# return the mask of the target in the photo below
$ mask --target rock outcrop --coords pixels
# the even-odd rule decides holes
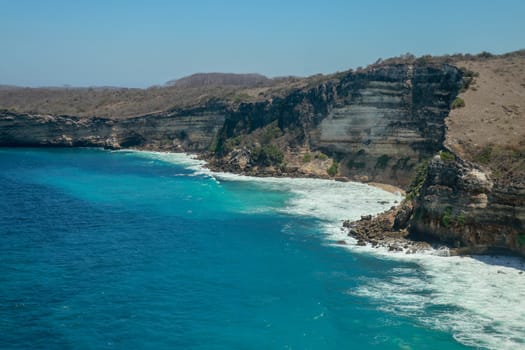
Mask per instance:
[[[492,176],[490,171],[470,162],[465,161],[456,156],[452,159],[438,155],[431,160],[428,167],[428,175],[419,195],[415,200],[415,210],[410,225],[410,234],[421,238],[438,240],[457,248],[461,248],[466,252],[485,253],[507,251],[525,255],[525,181],[516,181],[511,184],[504,185]]]
[[[209,104],[203,107],[185,110],[178,110],[119,120],[103,118],[95,118],[68,116],[35,115],[23,113],[15,113],[7,111],[0,111],[0,145],[4,146],[55,147],[102,147],[114,149],[134,147],[148,149],[175,151],[204,151],[210,144],[214,136],[223,125],[226,113],[223,104]]]
[[[235,167],[235,158],[241,150],[246,153],[266,144],[277,144],[284,153],[285,164],[274,164],[274,168],[290,173],[304,168],[301,163],[308,163],[313,158],[308,153],[320,152],[332,158],[324,172],[334,162],[336,166],[331,176],[338,175],[357,180],[374,181],[404,186],[408,185],[414,172],[414,168],[422,159],[430,157],[442,147],[445,134],[445,121],[452,102],[462,85],[462,73],[456,68],[446,64],[437,65],[396,64],[374,66],[362,71],[348,73],[337,79],[329,80],[309,89],[298,90],[285,97],[259,103],[243,104],[227,118],[219,138],[218,160],[219,166],[228,166],[231,171],[246,171],[242,166]],[[257,158],[247,162],[250,168],[257,165]],[[271,125],[276,131],[259,131]]]

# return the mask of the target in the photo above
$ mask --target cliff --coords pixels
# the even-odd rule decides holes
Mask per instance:
[[[465,252],[495,252],[508,251],[525,256],[525,85],[525,50],[501,56],[487,57],[483,59],[458,61],[457,65],[463,67],[470,79],[458,98],[458,108],[453,109],[446,120],[447,126],[445,144],[447,151],[435,156],[429,163],[426,177],[419,193],[414,199],[415,212],[408,225],[410,231],[414,236],[426,239],[433,238],[459,248]]]
[[[220,104],[210,103],[202,107],[170,111],[133,118],[122,119],[94,118],[60,115],[56,116],[48,115],[38,115],[0,111],[0,145],[16,147],[102,147],[115,149],[132,147],[139,148],[172,151],[202,151],[208,147],[214,136],[223,125],[225,117],[225,107]]]
[[[365,70],[347,73],[337,78],[326,81],[312,88],[294,91],[285,97],[257,103],[243,104],[227,118],[218,140],[215,165],[235,172],[260,173],[307,174],[341,176],[360,181],[375,181],[407,187],[414,173],[414,168],[421,160],[429,157],[442,148],[445,135],[445,119],[450,109],[450,105],[462,85],[462,73],[456,68],[446,64],[424,65],[405,63],[373,66]],[[261,162],[261,153],[272,153],[275,157],[263,157],[265,161]],[[271,145],[277,145],[279,150],[273,149]]]
[[[454,63],[464,71],[464,85],[459,96],[451,103],[453,108],[445,120],[446,130],[442,149],[418,167],[417,173],[408,189],[407,198],[399,207],[375,218],[366,218],[354,223],[346,222],[350,235],[356,238],[363,244],[367,241],[375,245],[385,245],[395,250],[406,245],[405,237],[418,241],[436,242],[448,244],[458,254],[510,253],[525,256],[525,119],[523,107],[525,94],[525,50],[501,56],[485,55],[458,60]]]
[[[410,231],[414,237],[428,240],[433,238],[457,248],[463,248],[465,252],[486,253],[502,252],[506,250],[525,255],[525,178],[520,178],[505,185],[494,177],[493,173],[473,163],[458,158],[454,159],[437,155],[430,162],[428,168],[428,175],[419,195],[415,201],[415,210],[410,223]]]

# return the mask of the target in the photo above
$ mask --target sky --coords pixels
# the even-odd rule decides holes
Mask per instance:
[[[331,73],[367,65],[377,60],[410,52],[416,55],[490,52],[498,54],[525,48],[525,0],[360,0],[323,0],[311,1],[281,0],[245,1],[229,0],[143,0],[0,0],[0,84],[27,86],[104,86],[147,87],[199,72],[261,73],[270,77],[288,75],[305,76],[320,73]]]

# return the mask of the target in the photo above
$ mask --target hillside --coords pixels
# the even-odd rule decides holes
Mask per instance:
[[[21,113],[60,115],[72,115],[82,117],[101,117],[119,119],[135,117],[180,108],[189,108],[204,104],[208,101],[214,99],[220,99],[232,104],[237,104],[243,101],[257,101],[264,100],[276,95],[282,95],[293,89],[304,87],[320,77],[300,78],[291,77],[272,79],[257,75],[207,74],[197,74],[170,83],[166,86],[157,86],[144,89],[138,89],[103,87],[76,88],[72,87],[56,88],[52,87],[34,88],[7,86],[0,86],[0,108]]]
[[[198,73],[175,80],[169,81],[165,84],[168,86],[175,86],[185,88],[200,88],[210,86],[216,86],[257,87],[270,86],[273,84],[272,80],[263,75],[257,74],[244,74],[222,73]]]
[[[521,51],[511,54],[488,58],[484,60],[466,60],[458,61],[457,65],[475,73],[473,79],[466,90],[458,96],[465,101],[465,107],[452,109],[447,122],[448,130],[445,144],[452,150],[464,159],[478,163],[490,168],[496,177],[508,177],[525,179],[525,51]]]

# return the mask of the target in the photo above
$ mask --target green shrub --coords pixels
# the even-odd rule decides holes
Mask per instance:
[[[410,170],[413,166],[413,164],[409,163],[410,161],[410,157],[406,156],[399,159],[396,162],[392,168],[394,171],[401,170],[406,170],[406,169]]]
[[[448,228],[450,226],[452,209],[451,207],[447,207],[444,212],[441,219],[441,223],[442,223],[444,227]]]
[[[316,154],[315,158],[318,159],[323,160],[327,160],[328,158],[328,156],[321,152],[317,154]]]
[[[303,160],[302,158],[303,163],[309,163],[312,159],[312,155],[310,153],[306,153],[305,155],[304,153]]]
[[[388,155],[384,154],[377,158],[375,168],[383,169],[386,168],[390,159],[390,158]]]
[[[262,144],[268,144],[273,140],[282,135],[282,131],[281,130],[278,126],[274,124],[275,125],[270,125],[262,131],[260,140]]]
[[[463,73],[463,77],[462,81],[463,85],[460,92],[464,92],[468,90],[470,86],[474,83],[474,79],[475,77],[479,77],[479,73],[477,72],[472,71],[464,67],[460,69]]]
[[[234,101],[238,103],[250,100],[251,96],[249,94],[242,92],[237,94],[236,94],[234,98]]]
[[[474,161],[479,162],[477,163],[487,164],[491,162],[493,149],[492,145],[488,145],[483,148],[479,153],[474,156]]]
[[[365,162],[359,162],[353,159],[350,159],[347,164],[348,168],[350,169],[354,168],[357,169],[361,169],[365,168],[366,165]]]
[[[440,154],[440,159],[443,161],[447,162],[454,161],[455,159],[455,155],[447,151],[441,151]]]
[[[224,143],[223,148],[226,153],[232,151],[236,146],[240,145],[240,144],[242,140],[242,136],[239,135],[239,136],[234,137],[226,140]]]
[[[348,161],[346,166],[350,169],[354,168],[357,169],[362,169],[366,167],[366,162],[362,160],[365,158],[360,158],[366,154],[366,151],[363,149],[361,149],[355,153]],[[356,160],[359,159],[357,158],[361,159],[361,161]],[[381,162],[378,158],[379,163],[381,163]]]
[[[458,224],[462,226],[465,224],[465,217],[463,213],[460,213],[456,218],[457,225]]]
[[[213,153],[216,153],[218,150],[218,139],[217,134],[215,134],[208,148],[209,151]]]
[[[517,241],[520,246],[525,246],[525,234],[519,234],[517,237]]]
[[[266,166],[273,165],[281,165],[284,159],[284,155],[282,151],[277,146],[273,145],[266,145],[260,146],[255,148],[252,152],[252,159],[261,164]]]
[[[477,55],[478,59],[479,58],[485,59],[490,58],[494,56],[492,53],[485,51],[482,52]]]
[[[465,102],[462,98],[458,97],[456,97],[452,103],[451,106],[452,109],[455,109],[465,107]]]
[[[336,175],[338,171],[338,163],[334,161],[333,161],[331,165],[327,170],[328,175],[332,177]]]
[[[432,60],[432,56],[428,54],[426,55],[424,55],[416,59],[416,64],[423,65],[429,64]]]
[[[465,77],[479,77],[479,72],[475,72],[464,67],[460,68],[463,73]]]
[[[411,200],[419,196],[422,187],[426,180],[428,173],[428,159],[420,163],[416,168],[416,172],[415,176],[407,190],[406,199]]]

